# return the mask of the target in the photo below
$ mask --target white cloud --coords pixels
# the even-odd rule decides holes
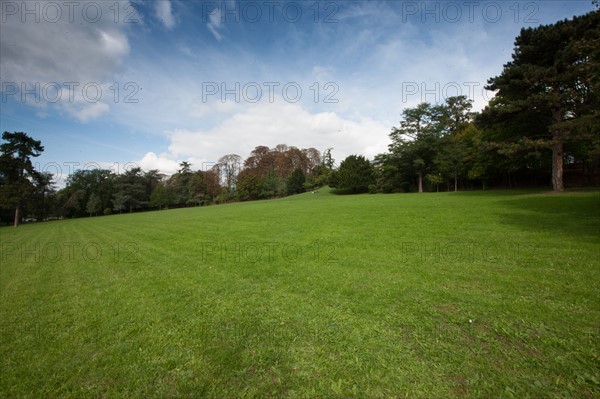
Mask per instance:
[[[246,158],[255,146],[264,145],[271,147],[281,143],[302,148],[314,147],[322,151],[330,147],[334,148],[333,154],[338,162],[350,154],[364,155],[370,158],[377,154],[387,150],[389,126],[368,118],[353,120],[346,119],[333,112],[325,112],[311,113],[299,105],[280,101],[273,103],[263,102],[251,105],[236,113],[211,129],[190,131],[185,129],[176,129],[167,133],[170,140],[169,153],[159,156],[153,153],[147,153],[139,163],[144,168],[156,168],[166,173],[171,173],[176,170],[179,160],[189,160],[199,169],[203,163],[213,162],[225,154],[236,153]]]
[[[175,25],[175,20],[174,16],[172,12],[172,5],[170,0],[160,0],[155,2],[156,6],[156,16],[163,24],[167,29],[172,29]]]
[[[222,41],[222,36],[220,32],[223,26],[222,25],[221,12],[219,8],[215,8],[209,15],[209,21],[207,24],[208,29],[214,36],[218,41]]]
[[[56,21],[43,13],[44,7],[39,7],[41,15],[36,18],[32,15],[23,20],[19,12],[3,15],[0,38],[0,68],[3,82],[13,83],[19,87],[34,87],[37,83],[42,89],[48,85],[54,87],[63,85],[68,82],[74,87],[73,95],[63,95],[56,101],[47,102],[51,108],[63,110],[80,121],[87,121],[97,117],[108,110],[108,104],[82,101],[84,96],[81,90],[86,84],[108,86],[120,70],[123,62],[130,50],[125,24],[120,20],[115,21],[114,13],[115,7],[121,7],[122,11],[129,2],[92,2],[78,2],[75,11],[70,10],[69,5],[58,2],[52,4],[60,9],[59,17]],[[87,13],[82,13],[83,8],[91,12],[97,9],[98,20],[92,19]],[[33,96],[24,96],[28,105],[36,106]],[[41,101],[47,100],[41,91]],[[110,97],[107,90],[104,97]],[[14,97],[22,101],[21,96]]]
[[[79,105],[71,104],[69,103],[65,105],[65,110],[72,116],[73,116],[81,122],[84,123],[88,121],[96,118],[105,113],[109,111],[110,107],[106,104],[101,102],[95,102],[97,103],[83,105],[83,103],[79,103]]]
[[[164,173],[169,175],[175,173],[179,168],[179,162],[175,160],[169,158],[167,155],[163,154],[158,155],[153,152],[147,152],[141,160],[136,162],[143,170],[151,170],[156,169]]]

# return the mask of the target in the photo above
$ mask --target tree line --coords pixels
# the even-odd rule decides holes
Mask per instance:
[[[452,189],[495,186],[512,187],[518,185],[550,185],[554,191],[562,192],[565,185],[565,171],[570,173],[571,184],[584,185],[600,184],[600,10],[585,15],[534,28],[523,28],[516,39],[512,60],[505,64],[501,74],[488,80],[487,89],[495,92],[495,96],[480,113],[472,113],[472,102],[463,96],[450,97],[442,104],[423,103],[403,110],[400,125],[391,129],[389,152],[376,156],[369,166],[362,157],[347,158],[333,175],[332,185],[342,191],[361,192],[436,191],[441,188]]]
[[[44,149],[40,142],[21,132],[4,132],[0,158],[0,214],[3,220],[14,220],[15,226],[23,217],[41,220],[51,217],[82,217],[143,210],[206,205],[225,202],[275,198],[311,190],[328,184],[339,193],[432,191],[498,187],[550,185],[557,192],[565,190],[565,171],[572,173],[571,184],[600,185],[600,10],[585,15],[553,24],[523,29],[516,39],[512,60],[505,64],[501,74],[488,80],[487,89],[495,92],[495,96],[481,112],[472,112],[472,101],[463,96],[448,97],[442,104],[423,103],[403,110],[399,125],[391,129],[389,150],[369,160],[362,156],[350,155],[336,167],[329,148],[322,153],[314,148],[302,149],[282,144],[273,147],[257,146],[244,161],[238,154],[224,155],[210,170],[194,171],[188,162],[182,162],[176,174],[167,176],[156,170],[144,171],[135,167],[119,175],[109,170],[80,170],[69,176],[63,189],[56,191],[50,174],[37,172],[30,159],[40,155]]]
[[[51,174],[39,173],[34,169],[31,158],[39,156],[43,150],[41,142],[33,139],[23,132],[4,132],[0,160],[0,205],[3,220],[9,221],[13,215],[15,224],[23,217],[34,220],[45,220],[49,218],[71,218],[148,210],[217,204],[226,202],[274,198],[300,193],[326,184],[328,175],[332,168],[331,149],[327,149],[322,157],[320,151],[314,148],[301,149],[283,144],[270,148],[266,146],[257,146],[245,161],[237,154],[224,155],[208,170],[194,170],[189,162],[181,162],[177,172],[168,176],[156,170],[143,171],[140,167],[134,167],[120,174],[104,169],[78,170],[68,176],[64,188],[56,191]]]

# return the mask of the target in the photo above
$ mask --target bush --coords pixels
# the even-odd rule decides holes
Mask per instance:
[[[105,208],[103,212],[104,215],[111,215],[112,213],[112,209],[110,208]]]
[[[377,192],[377,186],[375,184],[371,184],[368,186],[368,190],[370,194],[376,194]]]
[[[305,191],[304,185],[306,178],[302,170],[300,169],[295,169],[287,180],[287,194],[290,195],[297,194],[301,193]]]
[[[382,188],[383,193],[388,194],[393,193],[394,191],[394,186],[391,184],[384,184]]]
[[[369,192],[369,185],[374,184],[375,180],[374,171],[372,166],[368,160],[362,156],[351,155],[341,162],[340,166],[337,171],[332,172],[330,175],[330,186],[343,190],[349,190],[353,193]]]

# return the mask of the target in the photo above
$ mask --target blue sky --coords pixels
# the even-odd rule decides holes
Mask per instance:
[[[427,1],[339,1],[335,2],[289,1],[126,1],[24,2],[4,0],[1,4],[0,37],[1,131],[24,131],[43,142],[46,152],[38,159],[39,169],[64,176],[74,169],[104,167],[119,171],[134,164],[172,174],[180,161],[190,161],[195,169],[207,168],[221,156],[234,152],[245,158],[256,145],[274,146],[280,142],[299,147],[334,148],[334,156],[338,161],[351,153],[371,157],[387,149],[389,129],[399,123],[401,111],[422,101],[439,102],[452,95],[465,94],[474,101],[476,109],[481,109],[492,95],[482,90],[487,79],[500,73],[503,64],[510,60],[514,39],[522,27],[532,27],[592,11],[592,1]]]

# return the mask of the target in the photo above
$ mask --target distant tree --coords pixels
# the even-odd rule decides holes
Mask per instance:
[[[92,193],[86,205],[86,211],[90,216],[91,217],[93,215],[97,215],[102,209],[102,204],[101,200],[97,194],[93,193]]]
[[[208,198],[214,200],[223,190],[219,182],[219,174],[218,167],[214,167],[209,170],[202,172],[204,176],[204,181],[206,185],[206,193]]]
[[[149,197],[156,187],[164,182],[166,176],[158,170],[154,169],[144,172],[143,177],[145,181],[144,183],[146,187],[147,195]]]
[[[134,209],[138,209],[147,204],[149,200],[149,195],[147,194],[146,181],[142,173],[141,168],[137,167],[129,170],[119,176],[116,183],[116,192],[113,198],[114,209],[121,211],[127,208],[131,213]]]
[[[335,161],[332,156],[331,151],[332,153],[333,148],[327,148],[323,153],[323,155],[318,157],[319,163],[313,166],[309,175],[307,175],[307,180],[306,184],[308,190],[316,187],[320,187],[329,184],[329,175],[333,170],[335,165]],[[307,155],[309,159],[316,160],[317,158],[316,156],[312,156],[309,152]],[[318,153],[318,151],[313,149],[315,151]]]
[[[149,203],[151,207],[156,207],[160,210],[169,205],[169,195],[164,185],[159,183],[154,189],[151,194],[150,199],[150,203]]]
[[[127,205],[129,200],[129,196],[123,191],[120,191],[116,192],[113,198],[113,208],[121,214],[123,210],[127,209]]]
[[[221,178],[225,187],[230,195],[233,193],[236,187],[236,180],[237,176],[240,171],[241,167],[241,157],[236,154],[229,154],[221,157],[218,161],[218,166]]]
[[[390,136],[392,143],[389,147],[391,152],[395,155],[401,169],[405,171],[413,171],[417,176],[417,180],[418,192],[423,192],[423,180],[425,175],[434,168],[434,160],[442,130],[442,126],[439,122],[439,108],[434,107],[428,103],[422,103],[414,108],[408,108],[402,111],[403,119],[398,127],[393,127]]]
[[[436,186],[436,191],[440,192],[439,191],[439,185],[443,183],[444,181],[443,176],[442,178],[441,174],[428,174],[426,177],[430,184]]]
[[[60,190],[57,196],[57,200],[62,207],[64,216],[73,217],[80,217],[85,215],[88,201],[93,194],[97,196],[101,203],[101,210],[112,206],[112,200],[115,189],[115,182],[119,179],[112,171],[101,169],[90,169],[88,170],[78,170],[66,178],[66,187]],[[74,204],[74,200],[78,200],[79,206]]]
[[[4,132],[2,138],[5,142],[0,145],[0,184],[1,182],[0,199],[1,207],[5,207],[14,209],[14,226],[18,227],[21,217],[21,208],[25,199],[32,194],[35,187],[35,179],[37,175],[32,163],[31,158],[40,156],[44,149],[39,140],[35,140],[23,132]]]
[[[191,168],[192,165],[188,162],[184,161],[180,163],[180,169],[167,180],[167,187],[168,196],[175,206],[185,206],[192,201],[192,196],[190,192],[190,182],[193,175]]]
[[[207,189],[206,181],[205,183],[204,174],[200,171],[196,171],[198,172],[193,173],[190,179],[189,178],[188,189],[189,195],[188,204],[200,205],[208,198],[206,193]]]
[[[183,175],[188,175],[192,174],[191,165],[192,164],[186,161],[182,161],[179,166],[180,166],[179,173]]]
[[[458,96],[448,97],[443,104],[433,107],[433,121],[439,125],[438,131],[439,131],[444,135],[454,134],[463,130],[473,121],[475,114],[471,112],[473,101],[468,99],[465,95]]]
[[[310,162],[305,152],[291,145],[287,150],[278,154],[275,161],[276,167],[275,173],[284,180],[289,178],[295,169],[300,169],[305,174],[309,172],[309,166]]]
[[[285,187],[285,181],[281,177],[276,174],[274,170],[270,170],[265,178],[260,197],[263,198],[270,198],[284,196],[286,192]]]
[[[69,217],[75,217],[81,212],[83,208],[82,204],[85,198],[86,192],[84,189],[78,189],[72,193],[68,198],[66,202],[62,205],[63,211],[63,215]]]
[[[322,161],[320,152],[316,149],[311,147],[310,148],[302,150],[308,162],[307,163],[308,169],[304,172],[307,174],[315,174],[315,168],[320,167]]]
[[[48,217],[50,213],[57,213],[56,204],[56,192],[53,180],[53,176],[51,173],[43,172],[41,173],[36,173],[33,178],[34,186],[34,190],[28,201],[28,207],[38,220],[43,220]]]
[[[467,149],[464,142],[456,135],[449,135],[441,138],[439,149],[434,159],[434,164],[436,165],[436,169],[443,175],[452,179],[455,193],[458,189],[458,179],[463,174],[465,167],[465,162],[467,154]],[[436,186],[442,183],[436,181]],[[437,178],[440,174],[433,174]]]
[[[237,188],[239,199],[243,201],[261,199],[262,193],[265,184],[265,180],[258,168],[247,168],[238,173],[237,184]]]
[[[375,176],[373,167],[369,161],[362,156],[351,155],[342,161],[337,171],[335,171],[335,175],[334,188],[338,188],[344,190],[349,190],[354,193],[367,192],[370,185],[375,183]]]
[[[304,185],[306,178],[304,172],[300,169],[295,169],[287,180],[287,194],[290,195],[296,194],[304,192]]]
[[[398,190],[402,188],[403,178],[405,177],[406,173],[400,170],[399,160],[395,154],[391,153],[383,153],[375,156],[373,163],[376,177],[376,186],[384,193],[390,193]]]
[[[328,148],[324,151],[322,159],[322,166],[332,171],[335,165],[335,161],[332,156],[331,151],[332,153],[333,148]]]

